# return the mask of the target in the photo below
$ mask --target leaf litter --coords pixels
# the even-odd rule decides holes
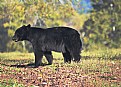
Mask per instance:
[[[111,71],[113,72],[107,72],[101,73],[98,71],[92,71],[92,73],[85,71],[80,67],[78,65],[76,66],[67,66],[65,65],[59,66],[57,63],[55,67],[51,66],[41,66],[37,68],[29,67],[17,68],[19,67],[12,67],[8,66],[0,65],[0,82],[2,85],[3,80],[7,80],[12,78],[12,79],[18,83],[22,84],[26,87],[32,86],[37,87],[93,87],[97,86],[101,87],[102,82],[107,82],[109,86],[113,83],[112,82],[117,84],[117,86],[120,86],[121,84],[121,74],[120,76],[121,71],[121,67],[112,65],[108,65],[110,66],[112,70]]]

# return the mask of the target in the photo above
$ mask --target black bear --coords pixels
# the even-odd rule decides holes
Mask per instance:
[[[16,30],[15,33],[15,34],[12,39],[16,42],[26,40],[31,42],[32,44],[35,56],[35,67],[38,67],[41,63],[42,65],[42,59],[43,55],[45,56],[49,64],[52,64],[53,60],[52,52],[50,51],[62,52],[64,58],[64,62],[71,62],[71,60],[74,60],[75,62],[79,62],[81,57],[80,55],[82,47],[82,42],[80,38],[80,34],[74,29],[67,27],[56,27],[44,29],[35,27],[31,27],[30,23],[29,25],[26,26],[24,25]]]

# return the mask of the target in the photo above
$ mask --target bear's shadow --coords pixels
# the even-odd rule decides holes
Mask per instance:
[[[35,67],[35,63],[31,63],[27,64],[26,65],[24,64],[20,64],[10,65],[10,67],[14,67],[21,68],[38,68],[36,67]],[[46,66],[50,64],[43,63],[39,66]]]

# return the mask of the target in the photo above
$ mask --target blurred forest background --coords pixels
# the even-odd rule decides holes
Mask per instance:
[[[16,29],[23,25],[31,24],[33,26],[45,28],[49,27],[60,26],[67,26],[72,27],[76,29],[80,32],[81,36],[80,37],[83,41],[84,49],[89,49],[93,50],[94,49],[111,48],[117,48],[121,47],[121,1],[119,0],[0,0],[0,52],[10,52],[14,51],[27,52],[31,52],[32,48],[30,43],[26,41],[24,42],[20,42],[16,43],[12,41],[12,37]]]

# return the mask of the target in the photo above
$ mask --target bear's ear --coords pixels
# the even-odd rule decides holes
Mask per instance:
[[[32,26],[29,24],[26,26],[30,28]]]
[[[24,27],[25,27],[25,25],[21,26]]]

